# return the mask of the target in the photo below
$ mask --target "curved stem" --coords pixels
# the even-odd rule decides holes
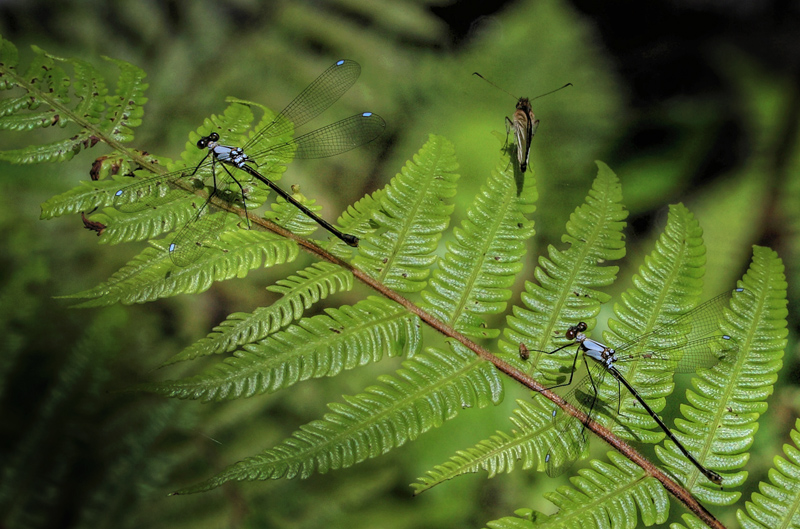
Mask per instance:
[[[215,206],[241,216],[246,216],[251,223],[282,236],[293,240],[306,251],[319,258],[349,270],[355,278],[387,298],[399,304],[418,317],[428,325],[442,334],[456,340],[481,358],[493,364],[497,369],[527,388],[533,391],[540,393],[579,420],[589,429],[615,449],[644,470],[646,474],[658,480],[666,490],[710,528],[725,529],[723,525],[693,497],[690,492],[624,441],[616,436],[608,429],[593,420],[582,411],[572,406],[530,376],[499,358],[483,347],[473,342],[450,326],[437,319],[407,299],[367,274],[335,256],[316,244],[293,233],[270,221],[249,212],[245,212],[232,204],[216,197],[212,197],[212,202]]]

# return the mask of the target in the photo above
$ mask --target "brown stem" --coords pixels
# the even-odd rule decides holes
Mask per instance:
[[[603,426],[593,421],[582,411],[573,407],[527,374],[497,357],[483,347],[473,342],[450,326],[440,321],[417,306],[410,301],[360,270],[343,261],[307,239],[302,238],[270,221],[251,213],[246,213],[251,223],[285,237],[293,240],[305,250],[319,258],[349,270],[357,279],[385,297],[400,304],[427,324],[444,335],[456,340],[469,349],[482,359],[490,362],[499,370],[529,389],[542,394],[559,406],[567,413],[577,418],[590,430],[661,483],[661,485],[710,528],[725,529],[723,525],[693,497],[691,493],[629,445]],[[220,208],[242,216],[244,210],[214,196],[211,201]]]
[[[387,287],[370,276],[336,257],[308,240],[301,238],[270,222],[251,215],[250,221],[294,240],[307,251],[320,258],[349,270],[357,279],[389,299],[398,303],[417,316],[431,327],[448,337],[453,338],[472,351],[481,358],[490,362],[499,370],[529,389],[540,393],[558,405],[566,412],[580,420],[589,429],[626,457],[641,467],[646,473],[659,481],[665,489],[709,527],[724,529],[723,525],[692,496],[690,492],[605,427],[591,420],[586,414],[570,405],[559,396],[547,389],[530,376],[497,357],[490,352],[423,310],[407,299]]]

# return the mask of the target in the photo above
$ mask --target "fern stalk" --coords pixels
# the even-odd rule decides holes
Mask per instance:
[[[690,492],[607,428],[592,420],[585,413],[571,406],[558,395],[550,391],[531,376],[499,358],[485,348],[475,343],[449,325],[436,318],[381,282],[330,253],[313,242],[284,230],[288,238],[292,239],[303,249],[317,258],[349,270],[354,278],[383,296],[399,304],[418,317],[429,326],[447,337],[457,341],[482,359],[492,363],[495,368],[530,390],[540,393],[586,425],[587,428],[653,477],[691,512],[710,527],[724,528],[694,497]],[[250,219],[261,226],[259,219],[254,216]]]

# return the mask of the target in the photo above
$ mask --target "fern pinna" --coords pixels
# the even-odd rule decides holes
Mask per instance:
[[[320,263],[293,272],[270,288],[283,298],[248,314],[234,313],[204,338],[173,357],[166,366],[218,354],[225,357],[194,376],[139,385],[138,389],[172,397],[206,400],[236,399],[286,389],[303,380],[326,377],[394,355],[407,357],[401,368],[360,392],[328,405],[331,412],[303,426],[279,443],[232,465],[207,481],[184,488],[178,493],[200,492],[233,481],[302,477],[350,466],[405,444],[468,408],[495,405],[503,400],[509,377],[535,391],[530,399],[519,400],[509,431],[498,432],[433,469],[414,486],[417,493],[464,473],[485,470],[491,476],[515,467],[542,470],[548,447],[560,441],[550,418],[555,402],[616,448],[607,462],[594,460],[570,480],[572,485],[548,496],[560,509],[551,516],[529,510],[489,523],[494,527],[539,525],[617,527],[664,522],[667,515],[667,489],[689,508],[685,525],[719,524],[702,505],[729,505],[738,499],[749,447],[781,363],[786,333],[785,284],[781,260],[771,250],[755,246],[750,268],[739,283],[745,294],[734,298],[719,327],[737,342],[738,355],[695,377],[672,428],[702,463],[724,475],[724,489],[710,486],[668,441],[654,449],[665,470],[656,467],[624,442],[661,443],[664,435],[624,392],[617,421],[600,412],[590,419],[547,389],[571,370],[572,356],[542,354],[565,343],[564,329],[580,320],[593,328],[620,270],[614,263],[625,256],[622,186],[610,168],[602,164],[584,202],[567,221],[562,250],[550,245],[503,325],[498,318],[508,312],[513,285],[523,271],[527,244],[534,235],[532,216],[538,198],[533,168],[520,176],[505,153],[466,211],[460,225],[449,230],[459,178],[453,144],[434,134],[386,186],[349,207],[337,224],[362,240],[357,251],[338,242],[315,243],[304,238],[317,227],[281,201],[261,217],[252,213],[266,196],[255,189],[246,196],[248,221],[268,231],[240,229],[233,215],[246,215],[234,189],[212,190],[221,234],[197,260],[179,268],[168,258],[168,241],[155,238],[186,223],[200,192],[191,183],[175,182],[168,193],[143,203],[109,204],[104,198],[133,176],[195,168],[202,154],[194,146],[199,138],[219,128],[244,141],[258,106],[233,99],[222,116],[211,116],[190,138],[179,163],[126,148],[141,115],[145,76],[136,68],[115,60],[122,73],[115,94],[109,96],[100,75],[84,62],[57,58],[39,50],[26,75],[17,73],[14,45],[2,40],[0,78],[4,88],[25,92],[5,99],[0,114],[5,129],[27,130],[40,126],[78,124],[81,134],[49,145],[3,152],[0,157],[18,163],[65,160],[82,148],[105,142],[114,152],[96,161],[92,174],[99,177],[43,204],[43,218],[102,209],[91,216],[105,243],[149,240],[151,245],[99,286],[70,296],[84,306],[141,303],[175,295],[201,293],[214,282],[246,275],[252,269],[294,262],[301,247],[319,258]],[[701,299],[706,262],[701,228],[685,205],[672,205],[666,227],[613,310],[603,342],[615,347],[691,309]],[[658,378],[635,367],[624,374],[636,383],[652,407],[659,412],[675,389],[670,372]],[[355,279],[380,294],[312,316],[305,314],[333,292],[353,289]],[[605,403],[616,406],[616,386],[599,387]],[[766,501],[760,496],[748,508],[751,520]],[[433,328],[449,339],[444,344],[425,328]],[[527,359],[520,358],[520,343],[531,352]],[[269,123],[272,114],[264,108],[261,123]],[[783,476],[793,471],[782,462]],[[272,165],[277,177],[284,165]]]

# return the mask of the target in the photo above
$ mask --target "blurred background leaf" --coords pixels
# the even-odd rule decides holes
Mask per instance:
[[[362,78],[315,126],[365,110],[381,114],[389,124],[383,138],[367,147],[326,161],[293,163],[283,180],[319,201],[329,217],[387,182],[432,132],[454,141],[462,175],[455,215],[463,213],[496,161],[515,100],[470,74],[476,70],[515,96],[533,97],[570,82],[575,86],[533,102],[541,123],[529,155],[541,196],[535,216],[538,248],[530,249],[529,271],[546,243],[554,243],[570,212],[582,201],[595,173],[594,159],[604,160],[621,178],[626,207],[632,212],[626,260],[614,291],[620,292],[666,221],[667,204],[684,201],[700,221],[709,250],[707,294],[722,291],[745,269],[754,243],[774,247],[789,266],[791,340],[781,381],[754,446],[750,484],[763,478],[800,411],[796,335],[800,267],[800,40],[796,35],[800,10],[792,3],[661,0],[647,3],[550,0],[498,2],[333,0],[190,2],[69,0],[57,3],[33,0],[0,3],[0,34],[18,47],[25,65],[32,43],[63,57],[78,57],[113,76],[113,68],[100,55],[128,61],[147,71],[148,101],[133,147],[170,157],[180,152],[189,133],[209,114],[222,112],[226,95],[252,100],[278,110],[336,58],[351,58],[363,65]],[[106,278],[142,248],[98,246],[78,218],[38,222],[39,203],[87,178],[93,159],[106,153],[100,146],[64,165],[0,166],[1,277],[3,349],[0,517],[6,527],[257,527],[449,527],[478,526],[522,506],[552,513],[533,483],[552,489],[556,482],[525,471],[488,480],[480,474],[448,482],[412,501],[408,484],[433,465],[506,424],[514,398],[498,408],[472,411],[400,450],[356,467],[309,479],[235,485],[202,495],[166,499],[165,493],[198,480],[239,458],[270,446],[324,411],[324,406],[398,366],[390,361],[305,385],[304,391],[220,404],[174,403],[139,394],[106,394],[107,389],[148,380],[150,370],[204,334],[231,312],[248,311],[276,297],[263,289],[285,271],[266,271],[216,285],[200,297],[183,296],[142,306],[74,311],[50,297],[80,291]],[[32,136],[2,134],[3,150],[25,145]],[[43,451],[53,454],[49,460],[34,460]],[[356,299],[337,293],[337,303]]]

